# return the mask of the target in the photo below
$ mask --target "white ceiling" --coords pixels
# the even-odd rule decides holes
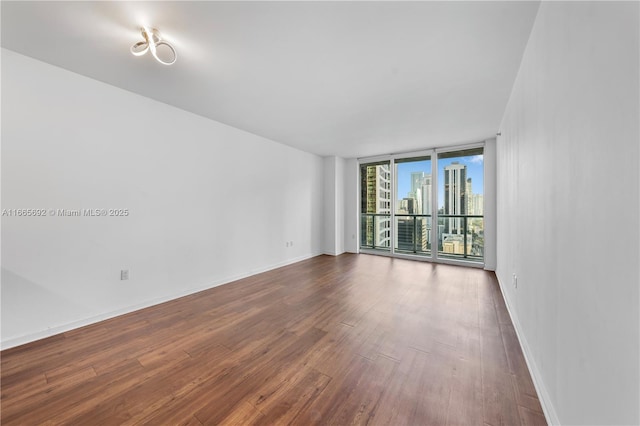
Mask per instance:
[[[18,2],[2,1],[2,46],[12,50],[177,107],[315,154],[359,157],[478,141],[496,134],[540,3],[536,2],[164,2]],[[169,67],[158,64],[149,55],[134,58],[128,47],[141,39],[139,28],[142,24],[157,28],[178,49],[178,63]]]

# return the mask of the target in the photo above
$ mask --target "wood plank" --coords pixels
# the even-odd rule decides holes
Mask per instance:
[[[292,380],[284,386],[279,387],[277,391],[271,394],[270,397],[265,397],[266,392],[261,391],[260,395],[254,404],[265,416],[260,420],[266,424],[295,424],[299,415],[305,411],[316,399],[324,390],[332,379],[314,369],[299,369],[301,373],[296,380]]]
[[[370,360],[356,354],[351,354],[348,362],[343,365],[343,371],[332,379],[319,396],[315,398],[313,402],[297,415],[296,420],[296,424],[327,424],[331,423],[330,419],[339,412],[347,399],[356,389],[359,381],[365,377],[369,371],[373,361]]]
[[[520,424],[520,418],[517,404],[512,382],[512,377],[508,372],[504,372],[497,369],[487,368],[483,365],[482,370],[484,421],[494,426],[498,426],[503,425],[507,426]]]
[[[482,377],[481,370],[478,366],[478,362],[473,360],[457,359],[454,369],[452,389],[447,416],[447,425],[466,425],[475,424],[484,418],[483,407],[483,396]]]
[[[256,359],[253,365],[241,376],[227,389],[216,386],[217,393],[208,393],[209,396],[215,400],[216,404],[208,404],[194,414],[202,423],[216,424],[224,419],[233,408],[241,401],[246,399],[258,385],[276,379],[283,369],[287,369],[305,354],[325,336],[327,332],[317,329],[310,329],[305,334],[274,350],[271,357],[267,356]]]
[[[241,404],[228,414],[229,415],[216,424],[223,425],[242,425],[265,424],[269,424],[264,419],[265,417],[259,410],[247,402]],[[204,425],[208,423],[198,423]]]

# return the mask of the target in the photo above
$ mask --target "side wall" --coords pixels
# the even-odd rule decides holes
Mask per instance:
[[[358,203],[359,199],[359,165],[357,159],[352,158],[345,160],[344,199],[344,221],[345,225],[344,236],[345,251],[352,253],[359,253],[359,232],[358,228],[359,218],[359,207]]]
[[[496,220],[496,175],[497,171],[496,164],[496,138],[485,140],[484,155],[484,232],[485,236],[484,245],[484,261],[486,270],[495,271],[497,251],[496,246],[496,229],[497,225]]]
[[[46,209],[46,217],[2,216],[2,348],[9,347],[108,317],[320,254],[323,240],[323,162],[321,158],[29,58],[4,49],[2,55],[2,209]],[[100,217],[51,215],[51,209],[127,209],[129,215]],[[129,269],[130,279],[120,281],[120,270]]]
[[[337,255],[336,250],[337,205],[336,204],[336,157],[333,156],[323,157],[323,173],[324,185],[323,206],[324,224],[325,232],[323,244],[324,248],[323,253],[330,255]]]
[[[345,219],[344,215],[345,207],[345,159],[336,156],[336,180],[335,191],[336,189],[335,197],[336,207],[335,211],[336,219],[336,228],[335,232],[336,238],[336,254],[341,254],[345,252]]]
[[[632,2],[542,2],[501,127],[502,136],[497,140],[498,236],[497,274],[550,421],[562,424],[639,424],[639,260],[639,83],[639,3]],[[513,274],[517,275],[517,289],[513,282]]]
[[[324,157],[324,214],[325,224],[324,253],[335,256],[344,253],[344,225],[345,221],[344,214],[344,168],[345,160],[339,157],[331,156],[329,157]]]

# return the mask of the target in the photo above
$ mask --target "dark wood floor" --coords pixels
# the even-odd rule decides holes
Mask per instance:
[[[482,270],[373,256],[346,254],[338,257],[322,256],[16,348],[1,353],[1,424],[190,424],[293,424],[468,425],[513,425],[546,424],[513,327],[505,307],[494,274]]]

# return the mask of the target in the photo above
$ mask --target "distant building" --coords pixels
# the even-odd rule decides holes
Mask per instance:
[[[420,249],[420,247],[416,247],[416,236],[414,233],[414,218],[402,217],[397,218],[396,239],[396,248],[400,251],[406,251],[413,252],[415,248]]]
[[[423,172],[412,172],[411,175],[411,192],[409,193],[409,197],[413,197],[416,198],[417,190],[422,186],[425,175],[425,173]]]
[[[430,228],[431,219],[418,216],[420,215],[432,215],[432,184],[431,175],[424,172],[411,172],[411,189],[404,198],[398,200],[397,205],[397,225],[395,238],[396,248],[401,251],[420,252],[425,252],[429,250],[431,238],[430,232]],[[419,215],[415,217],[400,217],[403,215]]]
[[[464,249],[465,243],[463,234],[444,234],[442,242],[442,249],[443,253],[450,254],[458,254],[462,255],[464,254],[471,255],[472,242],[473,243],[471,234],[467,234],[467,247],[466,254]]]
[[[425,174],[421,187],[421,197],[422,201],[421,206],[421,213],[427,215],[433,215],[432,207],[433,205],[432,198],[433,194],[432,187],[432,178],[431,174]],[[424,252],[431,248],[431,228],[432,218],[422,218],[419,223],[419,229],[421,232],[421,247]]]
[[[406,210],[407,214],[418,214],[416,210],[417,203],[415,198],[410,198],[408,197],[401,200],[401,207],[402,207]]]
[[[463,215],[467,214],[467,205],[466,188],[467,184],[466,173],[466,165],[459,164],[458,162],[454,162],[444,168],[444,215]],[[445,221],[445,233],[460,234],[464,233],[463,226],[463,218],[450,218]]]
[[[472,178],[467,178],[466,181],[465,191],[466,197],[467,206],[466,207],[467,214],[475,214],[471,212],[474,210],[472,208],[472,196],[473,192],[472,183]]]
[[[467,210],[467,215],[483,215],[484,205],[483,198],[483,194],[474,194],[472,184],[472,178],[467,178],[466,188]]]
[[[470,202],[468,203],[469,207],[469,214],[476,215],[483,215],[484,202],[482,194],[471,194],[470,198]]]

